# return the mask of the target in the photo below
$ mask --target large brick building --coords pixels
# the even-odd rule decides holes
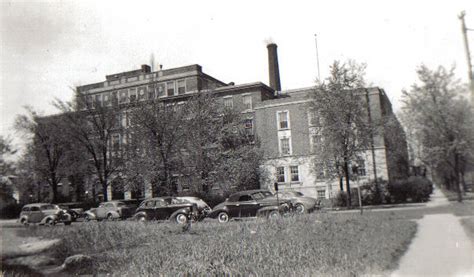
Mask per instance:
[[[315,131],[319,127],[312,122],[309,110],[312,88],[307,88],[285,91],[281,91],[276,45],[271,43],[268,47],[269,59],[270,87],[261,82],[243,84],[225,83],[204,73],[200,65],[192,65],[169,69],[161,69],[152,73],[150,66],[142,65],[141,69],[106,76],[106,81],[77,87],[77,91],[90,102],[106,106],[119,106],[135,100],[160,99],[164,101],[184,101],[191,95],[208,90],[213,91],[222,101],[222,105],[240,110],[247,118],[245,126],[259,138],[265,154],[265,162],[262,166],[270,172],[272,178],[261,187],[271,188],[274,182],[279,182],[282,189],[292,189],[300,191],[307,195],[322,198],[329,198],[339,189],[339,180],[329,180],[324,171],[314,167],[311,160],[313,144],[317,142]],[[403,132],[400,127],[401,145],[390,145],[390,141],[382,134],[375,137],[373,147],[363,153],[364,159],[358,162],[363,180],[369,180],[377,177],[389,180],[400,174],[395,160],[391,154],[392,149],[406,149]],[[372,117],[393,116],[390,103],[384,91],[378,88],[367,88],[362,92],[369,101],[370,113]],[[112,144],[125,143],[119,132],[112,137]],[[150,184],[146,184],[144,197],[151,197],[153,189]],[[128,122],[125,110],[121,115],[121,125],[126,129]],[[131,193],[125,193],[124,198],[131,198]],[[114,195],[111,187],[108,195]]]

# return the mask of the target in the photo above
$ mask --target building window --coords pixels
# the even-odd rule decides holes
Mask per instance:
[[[121,145],[120,138],[120,134],[116,134],[112,135],[112,150],[115,151],[119,151],[120,149],[120,143]]]
[[[300,181],[299,176],[299,170],[298,166],[290,166],[291,180],[293,182],[298,182]]]
[[[278,167],[276,168],[277,178],[277,182],[280,183],[284,183],[285,181],[285,168],[283,167]]]
[[[102,96],[101,94],[97,94],[96,96],[95,94],[94,101],[96,109],[98,107],[102,107]]]
[[[311,150],[313,153],[317,152],[317,151],[322,145],[322,143],[323,139],[321,135],[317,134],[313,134],[311,137]]]
[[[319,199],[324,198],[322,199],[326,198],[326,190],[322,189],[324,190],[317,190],[317,198]]]
[[[308,111],[308,122],[310,126],[321,126],[320,118],[319,113],[316,112],[314,108],[310,108]]]
[[[145,91],[145,87],[140,87],[138,90],[138,99],[140,100],[144,100],[146,96]]]
[[[186,91],[185,81],[184,79],[182,80],[178,80],[177,83],[178,90],[178,94],[184,94]]]
[[[288,138],[281,138],[280,141],[280,153],[283,155],[289,155],[291,154],[290,147],[290,139]]]
[[[249,118],[251,119],[245,119],[244,124],[245,133],[249,135],[252,135],[253,133],[253,119]]]
[[[224,106],[227,108],[232,109],[233,107],[233,100],[232,96],[226,96],[228,97],[224,97]]]
[[[110,104],[110,98],[109,93],[105,93],[104,95],[103,93],[103,105],[105,106],[109,106]]]
[[[134,89],[130,89],[129,95],[130,99],[130,102],[133,102],[137,100],[137,92],[136,88],[132,88]]]
[[[168,82],[166,83],[167,89],[167,96],[173,96],[175,93],[175,83],[173,80],[172,82]]]
[[[119,103],[126,103],[128,99],[128,91],[126,90],[121,90],[120,92],[120,96]]]
[[[326,176],[325,175],[324,167],[322,163],[316,165],[316,179],[323,180],[321,179],[325,179]]]
[[[244,95],[242,99],[243,99],[243,103],[245,111],[246,110],[251,110],[252,108],[252,96],[250,95]]]
[[[158,97],[162,97],[165,96],[165,83],[159,83],[158,85],[157,83]]]
[[[360,176],[366,176],[366,170],[365,161],[363,159],[359,159],[357,162],[358,170],[357,174]]]
[[[111,94],[111,102],[113,106],[119,105],[118,104],[118,100],[117,91],[113,91]]]
[[[150,85],[147,87],[148,95],[148,99],[153,100],[151,99],[155,99],[156,95],[155,91],[155,87],[154,85]]]
[[[128,117],[126,113],[121,113],[121,125],[119,126],[123,127],[127,127],[129,125],[128,122]]]
[[[278,121],[278,129],[289,129],[289,118],[288,111],[282,111],[277,113]]]

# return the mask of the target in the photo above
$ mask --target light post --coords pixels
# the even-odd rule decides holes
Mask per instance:
[[[358,166],[353,166],[352,169],[352,175],[355,176],[358,190],[358,196],[360,211],[361,214],[363,214],[362,200],[361,198],[360,185],[359,181]]]

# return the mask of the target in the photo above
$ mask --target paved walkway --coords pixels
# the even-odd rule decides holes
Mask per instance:
[[[473,244],[466,234],[457,217],[451,214],[437,214],[433,215],[425,215],[422,219],[418,221],[418,231],[407,252],[401,259],[399,269],[391,275],[394,276],[474,276],[474,257]],[[432,207],[447,205],[450,203],[439,189],[435,189],[430,202],[427,206]]]

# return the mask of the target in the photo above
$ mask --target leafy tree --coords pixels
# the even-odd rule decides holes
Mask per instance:
[[[130,120],[129,134],[129,140],[126,147],[128,160],[124,169],[129,189],[141,184],[140,178],[158,185],[162,194],[172,194],[176,191],[175,184],[175,176],[180,172],[182,165],[180,157],[184,143],[184,131],[183,127],[186,114],[181,104],[170,102],[164,102],[158,99],[153,99],[149,101],[139,102],[135,102],[128,112]]]
[[[53,196],[52,201],[55,204],[58,200],[58,184],[64,179],[67,165],[66,156],[66,152],[71,149],[64,131],[65,125],[62,116],[57,116],[41,117],[29,107],[26,115],[19,115],[16,119],[16,128],[26,134],[31,141],[30,149],[30,153],[34,158],[34,170],[39,179],[46,181],[51,188]]]
[[[467,101],[461,95],[466,89],[454,75],[454,67],[448,70],[440,65],[435,71],[422,64],[417,70],[420,83],[414,83],[409,91],[403,91],[403,110],[405,127],[409,129],[420,150],[420,160],[427,166],[442,180],[448,184],[452,182],[458,194],[458,201],[462,202],[462,194],[461,183],[466,165],[473,157],[474,136],[473,131],[473,113]]]
[[[261,159],[261,153],[253,138],[246,133],[243,127],[244,121],[239,112],[223,108],[217,97],[211,92],[201,92],[185,99],[181,102],[173,102],[156,99],[148,101],[136,102],[129,112],[131,123],[129,130],[131,139],[127,145],[127,154],[129,161],[125,169],[125,175],[129,185],[133,187],[133,181],[142,178],[159,186],[159,194],[177,194],[177,178],[181,184],[189,188],[189,193],[207,194],[213,186],[226,193],[231,189],[257,186],[261,173],[259,167]],[[144,182],[134,182],[140,185]]]
[[[3,198],[11,198],[13,190],[12,191],[12,186],[10,178],[15,172],[15,170],[13,162],[8,160],[8,157],[14,155],[17,151],[13,148],[11,144],[11,140],[0,135],[0,196],[3,200]]]
[[[312,97],[311,106],[313,113],[312,117],[319,123],[318,134],[322,139],[318,143],[314,160],[315,170],[320,170],[321,166],[332,175],[340,178],[342,188],[342,177],[345,181],[347,201],[347,206],[351,207],[351,191],[350,187],[351,161],[356,161],[363,150],[369,149],[372,137],[376,129],[377,124],[368,122],[367,110],[368,110],[366,99],[359,92],[364,88],[365,84],[364,77],[365,65],[360,65],[352,61],[342,63],[335,61],[330,68],[330,75],[324,82],[317,84]]]
[[[264,153],[260,150],[258,141],[254,136],[251,129],[245,128],[246,121],[250,120],[237,110],[223,107],[217,96],[211,92],[201,92],[187,101],[186,110],[189,115],[185,123],[186,130],[185,134],[186,140],[185,151],[187,155],[186,160],[182,162],[188,166],[184,167],[192,170],[186,174],[196,181],[194,185],[195,190],[207,192],[212,187],[227,194],[235,190],[258,188],[261,180],[266,175],[260,167]]]

